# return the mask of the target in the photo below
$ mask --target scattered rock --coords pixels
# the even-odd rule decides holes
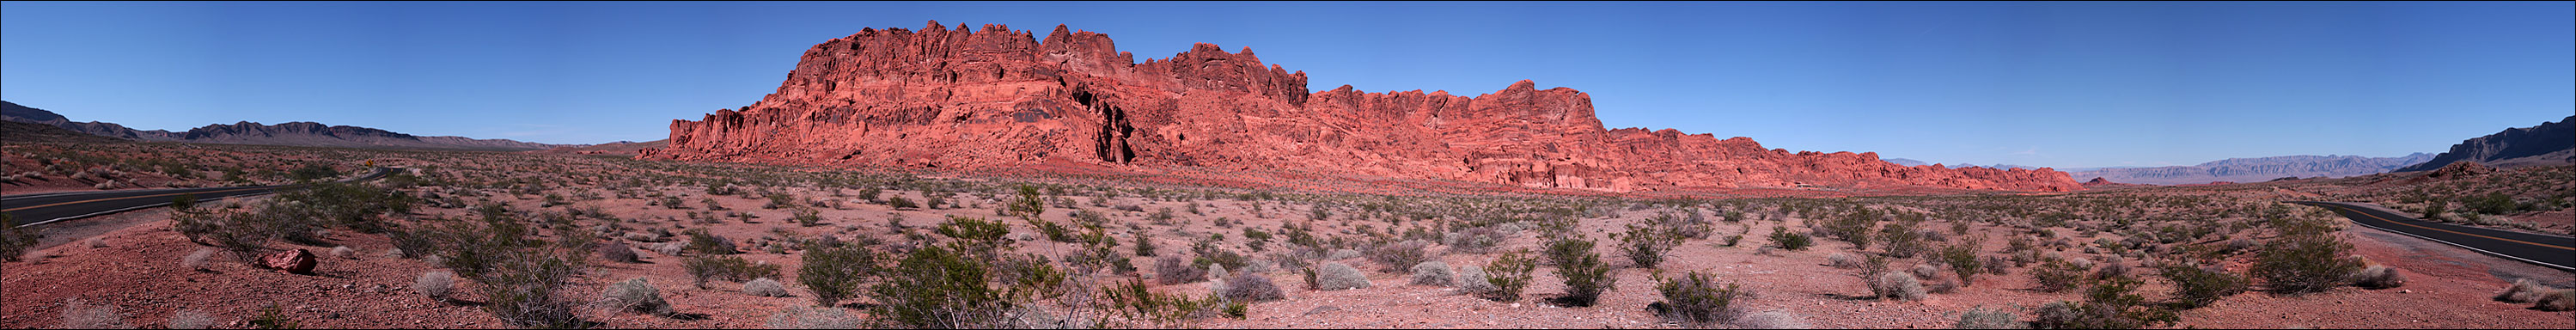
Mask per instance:
[[[315,255],[304,249],[296,249],[294,250],[277,252],[263,256],[259,259],[261,266],[294,274],[303,274],[310,275],[317,264]]]

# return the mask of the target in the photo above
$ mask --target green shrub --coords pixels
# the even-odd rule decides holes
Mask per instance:
[[[2054,302],[2042,306],[2037,321],[2032,324],[2035,328],[2052,329],[2133,329],[2177,322],[2178,318],[2172,311],[2145,304],[2145,298],[2131,292],[2141,283],[2135,279],[2113,278],[2101,281],[2087,291],[2087,301],[2078,303]]]
[[[796,208],[792,213],[792,219],[801,226],[810,227],[820,225],[821,219],[819,215],[819,211],[808,208]]]
[[[1504,254],[1491,261],[1485,268],[1488,272],[1484,280],[1495,288],[1487,292],[1485,299],[1507,302],[1520,300],[1522,291],[1534,277],[1533,273],[1537,265],[1536,261],[1523,255],[1527,251],[1512,251]]]
[[[919,205],[909,199],[899,196],[893,196],[888,201],[888,205],[893,208],[898,209],[916,209],[920,207]]]
[[[862,283],[876,268],[876,255],[873,251],[857,246],[826,246],[805,250],[801,258],[803,264],[799,270],[798,282],[810,288],[819,307],[832,307],[841,300],[851,298],[860,292]]]
[[[705,254],[727,255],[740,253],[736,244],[731,239],[714,234],[703,228],[692,228],[682,233],[689,237],[689,243],[683,250],[690,252]]]
[[[1746,296],[1747,291],[1732,283],[1719,285],[1713,276],[1693,271],[1683,277],[1659,281],[1657,288],[1664,300],[1649,305],[1649,309],[1668,320],[1673,320],[1696,326],[1700,326],[1731,321],[1742,313],[1733,303]]]
[[[2227,296],[2243,292],[2246,285],[2246,279],[2217,268],[2199,268],[2177,265],[2170,265],[2159,268],[2159,274],[2173,284],[2174,291],[2169,304],[2181,309],[2189,309],[2207,306]]]
[[[881,273],[884,280],[868,289],[868,296],[880,305],[872,311],[875,316],[872,320],[882,327],[917,328],[978,328],[997,327],[1002,318],[1002,311],[1012,310],[1015,305],[1005,297],[1004,292],[988,286],[988,267],[968,258],[965,254],[947,247],[933,246],[915,250],[896,262],[895,266]]]
[[[1974,276],[1981,272],[1985,271],[1985,260],[1981,260],[1976,253],[1981,240],[1971,239],[1958,244],[1943,247],[1938,251],[1937,256],[1959,278],[1961,286],[1972,286]]]
[[[35,245],[42,236],[31,229],[18,227],[17,223],[13,216],[5,213],[0,213],[0,261],[14,262],[19,261],[29,248]]]
[[[1634,224],[1628,224],[1626,232],[1617,236],[1622,242],[1621,251],[1637,268],[1654,268],[1667,258],[1666,254],[1681,243],[1683,236],[1666,230],[1659,230],[1653,226],[1641,226]]]
[[[1784,225],[1780,227],[1774,227],[1774,231],[1769,235],[1774,244],[1782,249],[1793,251],[1800,251],[1805,249],[1812,245],[1811,239],[1807,234],[1790,232]]]
[[[1609,275],[1612,268],[1593,251],[1594,242],[1586,239],[1563,238],[1549,244],[1548,255],[1567,288],[1565,295],[1550,300],[1563,306],[1587,307],[1596,302],[1600,295],[1614,288],[1616,278]]]
[[[2062,292],[2080,285],[2083,279],[2088,267],[2079,266],[2062,259],[2048,259],[2027,272],[2034,278],[2038,290],[2044,292]]]
[[[2326,234],[2294,234],[2278,237],[2267,243],[2258,254],[2251,271],[2254,277],[2262,279],[2273,291],[2286,294],[2295,294],[2324,291],[2340,285],[2347,275],[2360,270],[2362,266],[2359,261],[2340,257],[2348,254],[2351,249],[2350,245]]]
[[[682,263],[685,272],[691,276],[695,286],[702,289],[709,280],[745,281],[761,278],[774,278],[780,273],[780,265],[758,264],[743,258],[729,256],[721,257],[697,256],[685,258]]]

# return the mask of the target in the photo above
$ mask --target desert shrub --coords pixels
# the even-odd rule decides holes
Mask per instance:
[[[1739,328],[1750,329],[1805,329],[1810,326],[1801,318],[1785,311],[1773,310],[1748,314],[1738,318],[1733,324]]]
[[[1364,288],[1368,288],[1373,285],[1366,277],[1355,268],[1338,262],[1326,262],[1317,272],[1315,286],[1320,290],[1329,291]]]
[[[915,209],[921,207],[911,200],[900,196],[894,196],[889,198],[887,203],[890,207],[898,209]]]
[[[1154,267],[1156,281],[1162,285],[1170,285],[1195,282],[1205,280],[1206,273],[1204,268],[1194,267],[1189,263],[1189,259],[1178,256],[1163,256],[1157,258]]]
[[[1930,264],[1917,264],[1911,271],[1912,275],[1920,279],[1935,279],[1939,278],[1941,268]]]
[[[1992,259],[1980,259],[1977,254],[1977,248],[1982,242],[1978,239],[1967,239],[1959,244],[1944,246],[1937,251],[1935,256],[1951,270],[1957,276],[1961,286],[1969,286],[1973,285],[1975,275],[1989,270],[1985,268],[1996,266],[1987,266],[1983,263]],[[1992,270],[2001,271],[2000,267]]]
[[[779,273],[780,265],[758,264],[739,257],[714,257],[700,256],[685,258],[682,263],[683,270],[690,275],[695,286],[704,290],[706,281],[718,279],[732,281],[747,281],[752,279],[776,277]]]
[[[353,249],[346,246],[337,246],[331,249],[330,249],[328,253],[331,257],[343,259],[355,259],[356,255],[355,251]]]
[[[212,316],[202,311],[192,309],[176,311],[166,322],[166,327],[170,329],[208,329],[215,325],[216,321]]]
[[[792,211],[791,219],[801,226],[810,227],[821,225],[821,218],[818,211],[810,208],[798,208]]]
[[[1482,267],[1473,265],[1464,265],[1457,267],[1455,277],[1456,286],[1464,293],[1472,295],[1482,296],[1498,289],[1491,281],[1485,279],[1489,277]]]
[[[633,248],[621,242],[612,241],[608,243],[596,246],[597,253],[604,259],[609,261],[625,263],[641,263],[640,256],[635,252]]]
[[[2008,311],[1980,307],[1963,312],[1955,324],[1952,329],[2029,329],[2029,324],[2018,321],[2018,316]]]
[[[798,281],[812,291],[818,307],[830,307],[859,293],[862,281],[874,271],[877,257],[873,251],[857,246],[826,246],[818,249],[808,249],[801,257],[803,266],[798,271]]]
[[[2008,274],[2010,267],[2013,267],[2013,261],[2003,256],[1998,256],[1990,255],[1982,257],[1979,263],[1988,274],[1997,275],[2003,275]]]
[[[737,246],[733,240],[713,233],[703,228],[694,228],[683,232],[690,239],[683,251],[707,254],[715,254],[719,255],[740,253]]]
[[[1868,283],[1874,297],[1885,299],[1920,300],[1927,295],[1921,282],[1913,276],[1907,274],[1892,272],[1886,272],[1872,277]]]
[[[2273,291],[2286,294],[2295,294],[2324,291],[2341,284],[2345,276],[2362,269],[2360,261],[2339,257],[2348,254],[2351,245],[2326,234],[2292,234],[2282,236],[2267,242],[2250,269],[2254,277],[2262,279]]]
[[[448,271],[430,271],[418,276],[410,288],[435,300],[442,301],[449,299],[455,280],[454,274]]]
[[[1384,266],[1381,270],[1385,273],[1401,273],[1413,266],[1430,260],[1432,256],[1427,252],[1428,242],[1417,240],[1409,240],[1401,242],[1381,245],[1375,248],[1367,255],[1371,261],[1375,261]]]
[[[287,317],[276,304],[267,304],[260,308],[257,315],[246,320],[250,328],[257,329],[299,329],[301,326],[300,322]]]
[[[1903,258],[1910,258],[1920,255],[1929,250],[1921,231],[1915,230],[1914,223],[1901,221],[1880,227],[1877,239],[1890,257]]]
[[[1450,269],[1445,263],[1438,261],[1428,261],[1417,264],[1412,267],[1412,285],[1449,286],[1453,284],[1455,277]]]
[[[128,314],[119,311],[114,305],[90,305],[77,298],[65,300],[61,309],[61,328],[68,329],[130,329],[136,327],[127,323]]]
[[[2243,292],[2246,284],[2246,279],[2217,268],[2199,268],[2176,265],[2170,265],[2159,268],[2159,274],[2173,284],[2174,291],[2171,296],[2173,306],[2183,309],[2188,309],[2206,306],[2224,297]]]
[[[1678,321],[1693,325],[1704,325],[1733,321],[1741,313],[1733,302],[1746,296],[1746,291],[1732,283],[1720,285],[1713,276],[1693,271],[1680,278],[1660,281],[1657,288],[1664,300],[1649,305],[1649,309],[1665,319]]]
[[[2501,293],[2492,299],[2512,303],[2525,303],[2534,302],[2553,290],[2547,286],[2526,278],[2516,280]]]
[[[2042,306],[2036,313],[2038,318],[2032,324],[2033,328],[2054,329],[2135,329],[2160,324],[2170,324],[2178,320],[2173,311],[2146,305],[2144,297],[2131,293],[2140,282],[2136,280],[2124,278],[2115,278],[2101,281],[2087,291],[2087,300],[2083,302],[2052,302]]]
[[[2125,263],[2115,258],[2105,262],[2097,269],[2093,276],[2094,279],[2126,278],[2133,269]]]
[[[1838,252],[1827,255],[1828,265],[1837,268],[1855,268],[1860,266],[1859,259],[1850,254]]]
[[[219,250],[208,247],[202,247],[183,257],[181,261],[182,266],[186,267],[192,270],[204,271],[209,269],[209,259],[213,257]]]
[[[1614,288],[1616,278],[1609,275],[1612,268],[1593,251],[1594,242],[1586,239],[1562,238],[1550,244],[1547,253],[1567,288],[1565,295],[1552,299],[1552,301],[1564,306],[1586,307],[1591,306],[1602,294]]]
[[[1134,239],[1137,244],[1134,247],[1135,254],[1140,257],[1153,256],[1157,255],[1156,249],[1149,231],[1137,231],[1134,235]]]
[[[781,283],[771,278],[764,277],[744,282],[742,291],[747,294],[764,297],[785,297],[790,295]]]
[[[837,308],[809,308],[801,306],[792,306],[771,315],[767,319],[766,326],[771,329],[849,329],[858,328],[863,320]]]
[[[1615,236],[1622,241],[1620,250],[1637,268],[1654,268],[1667,258],[1666,254],[1682,242],[1683,236],[1668,230],[1660,230],[1653,226],[1642,226],[1635,224],[1628,224],[1626,232]]]
[[[985,264],[968,258],[967,254],[942,245],[916,249],[907,254],[892,267],[880,273],[883,280],[867,290],[867,296],[880,304],[872,321],[883,327],[922,328],[971,328],[990,327],[1001,320],[1000,311],[1009,311],[1012,304],[1002,291],[988,286],[990,270]]]
[[[2560,311],[2576,310],[2576,289],[2559,289],[2557,290],[2552,290],[2545,294],[2540,295],[2534,302],[2533,308],[2538,310],[2555,312]]]
[[[1250,301],[1254,302],[1280,300],[1286,298],[1283,290],[1261,273],[1247,273],[1227,280],[1221,295],[1226,298],[1238,302]]]
[[[2048,259],[2027,272],[2033,277],[2038,290],[2045,292],[2062,292],[2081,284],[2087,269],[2062,259]]]
[[[1537,266],[1537,261],[1532,258],[1522,256],[1525,251],[1514,251],[1503,255],[1490,262],[1485,268],[1491,271],[1484,279],[1496,289],[1488,291],[1487,299],[1507,302],[1520,300],[1521,293],[1534,277],[1532,274]]]
[[[1770,238],[1775,245],[1782,249],[1793,251],[1801,251],[1812,245],[1812,240],[1808,235],[1801,233],[1795,233],[1788,231],[1784,225],[1780,227],[1774,227],[1774,231],[1770,234]]]
[[[2346,281],[2358,286],[2370,289],[2384,289],[2402,286],[2406,280],[2396,269],[2382,265],[2370,265],[2359,271],[2347,275]]]
[[[616,310],[657,315],[670,315],[672,311],[669,303],[664,300],[659,290],[642,277],[638,277],[611,286],[603,292],[603,303],[613,306]]]
[[[486,301],[483,309],[504,321],[515,326],[561,328],[577,327],[584,323],[573,312],[576,306],[573,301],[563,299],[557,292],[567,288],[577,273],[578,253],[555,254],[516,249],[499,251],[506,254],[490,272],[477,279]]]
[[[1445,235],[1442,241],[1453,251],[1469,253],[1482,253],[1489,252],[1505,240],[1505,235],[1489,226],[1479,226],[1465,229]]]
[[[416,207],[420,200],[404,192],[363,184],[332,182],[322,182],[291,189],[280,189],[273,201],[277,203],[301,206],[292,209],[297,213],[293,221],[302,222],[308,219],[319,219],[326,223],[366,233],[379,233],[388,228],[377,219],[377,215],[407,213]],[[299,237],[289,236],[287,238],[302,241]]]
[[[1363,254],[1358,251],[1349,249],[1335,249],[1330,251],[1326,254],[1325,259],[1330,260],[1344,260],[1363,256]]]

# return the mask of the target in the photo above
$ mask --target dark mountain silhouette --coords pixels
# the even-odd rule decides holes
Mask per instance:
[[[2576,121],[2576,115],[2554,122],[2547,122],[2531,127],[2509,128],[2495,134],[2469,139],[2455,145],[2445,152],[2424,163],[2397,169],[2400,172],[2434,170],[2458,161],[2473,161],[2499,167],[2533,166],[2538,165],[2559,165],[2576,163],[2576,143],[2576,127],[2571,127],[2571,121]]]
[[[326,125],[312,122],[292,122],[270,125],[244,121],[231,124],[215,124],[180,132],[160,130],[137,130],[113,123],[95,122],[73,122],[67,117],[45,110],[0,100],[0,120],[50,125],[71,131],[127,140],[203,143],[368,148],[495,150],[535,150],[569,146],[498,139],[479,139],[451,136],[417,136],[367,127]]]

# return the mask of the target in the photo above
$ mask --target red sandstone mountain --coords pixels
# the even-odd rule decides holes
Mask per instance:
[[[697,121],[674,120],[668,148],[643,152],[645,158],[863,166],[998,168],[1046,163],[1138,167],[1180,166],[1223,169],[1288,169],[1335,174],[1516,184],[1530,187],[1628,191],[1678,187],[1888,187],[1909,186],[2032,191],[2069,191],[2083,188],[2062,171],[1904,166],[1881,161],[1875,153],[1817,153],[1766,149],[1750,139],[1635,128],[1604,130],[1586,93],[1567,88],[1539,89],[1526,79],[1499,91],[1472,97],[1420,91],[1367,93],[1345,87],[1317,93],[1306,90],[1306,73],[1263,64],[1249,48],[1230,53],[1205,42],[1169,58],[1136,62],[1103,34],[1057,28],[1042,41],[999,25],[950,29],[933,22],[920,31],[872,28],[811,47],[778,90],[750,106],[717,111]]]

